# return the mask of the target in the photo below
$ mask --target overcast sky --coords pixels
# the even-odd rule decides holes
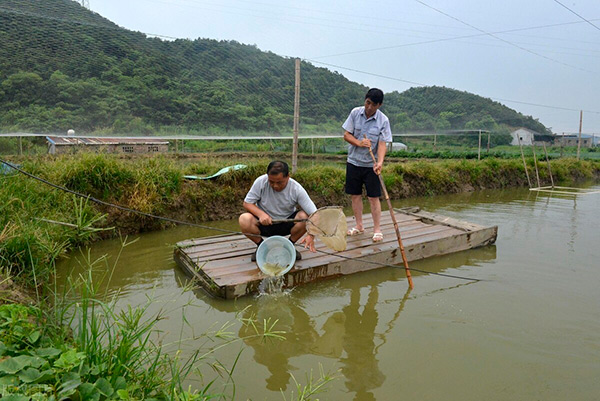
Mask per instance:
[[[204,38],[234,40],[285,56],[300,57],[339,72],[350,79],[368,86],[380,87],[384,92],[405,90],[418,84],[444,86],[473,93],[499,101],[514,109],[538,119],[555,132],[577,132],[579,128],[579,110],[583,110],[583,133],[600,133],[600,2],[596,0],[508,0],[496,1],[476,0],[318,1],[261,0],[90,0],[91,9],[126,29],[180,38]],[[524,103],[552,106],[548,108]]]

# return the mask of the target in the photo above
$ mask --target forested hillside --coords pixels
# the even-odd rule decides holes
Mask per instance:
[[[0,129],[5,130],[25,130],[41,132],[61,132],[72,126],[80,132],[151,133],[173,130],[190,133],[236,131],[283,133],[291,131],[294,93],[294,60],[236,42],[205,39],[189,40],[163,40],[123,29],[71,0],[3,0],[0,4]],[[388,114],[396,132],[407,130],[436,130],[474,128],[506,130],[506,126],[524,126],[539,132],[547,131],[542,124],[496,102],[468,93],[440,87],[423,87],[387,94],[383,110]],[[301,116],[303,126],[338,128],[351,108],[362,103],[366,87],[348,80],[340,74],[302,62]]]

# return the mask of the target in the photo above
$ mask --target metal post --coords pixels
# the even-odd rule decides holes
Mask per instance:
[[[19,155],[23,156],[22,155],[23,153],[22,144],[22,137],[20,136],[18,137],[19,149]]]
[[[581,139],[582,129],[582,116],[583,112],[584,111],[580,110],[580,115],[579,134],[578,138],[577,155],[577,160],[581,159],[580,158]]]
[[[563,131],[562,136],[560,151],[560,155],[561,159],[563,157],[564,147],[564,135],[565,135]]]
[[[293,139],[292,162],[292,173],[295,173],[297,169],[298,147],[299,116],[300,110],[300,60],[298,57],[295,61],[295,92],[294,109],[293,132]]]
[[[434,151],[436,151],[437,135],[437,133],[434,134],[433,150]]]
[[[490,149],[490,132],[488,132],[487,143],[487,153],[489,153]]]
[[[480,160],[481,152],[481,130],[479,130],[478,148],[478,160]]]

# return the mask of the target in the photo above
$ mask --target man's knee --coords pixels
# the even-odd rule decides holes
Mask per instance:
[[[295,219],[308,219],[308,214],[302,210],[301,210],[296,214]]]
[[[239,216],[239,223],[240,227],[244,227],[248,228],[253,226],[256,225],[257,221],[255,217],[250,213],[244,213]]]

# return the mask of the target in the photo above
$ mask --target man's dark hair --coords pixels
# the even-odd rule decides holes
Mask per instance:
[[[384,96],[383,91],[377,88],[371,88],[367,93],[365,96],[365,100],[370,99],[373,103],[378,104],[382,104],[383,102]]]
[[[267,170],[267,174],[270,175],[277,175],[281,173],[282,173],[285,178],[289,175],[289,169],[288,164],[282,161],[273,161],[268,165]]]

